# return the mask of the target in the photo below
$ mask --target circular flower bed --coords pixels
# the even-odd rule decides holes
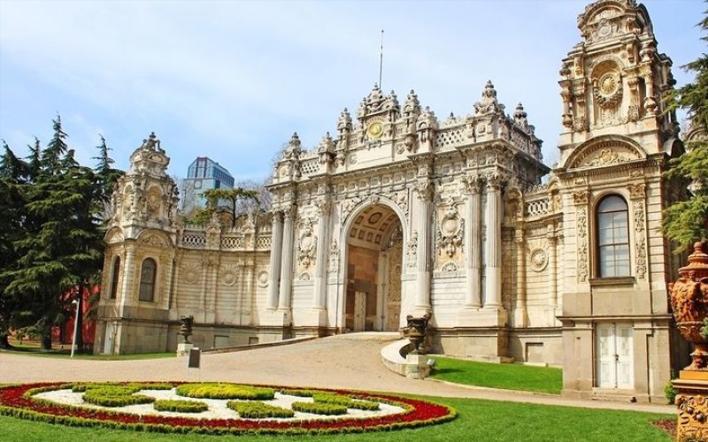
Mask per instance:
[[[105,408],[82,400],[80,395],[103,389],[110,396],[120,392],[123,396],[148,395],[159,400],[175,394],[171,387],[175,387],[179,395],[179,386],[196,384],[176,383],[89,384],[43,383],[0,387],[0,414],[24,419],[82,427],[89,426],[171,433],[239,434],[243,433],[276,434],[308,434],[389,430],[417,427],[445,422],[455,418],[455,411],[449,407],[431,402],[386,394],[321,389],[291,390],[269,386],[254,386],[231,384],[202,384],[201,387],[218,385],[217,390],[241,389],[239,396],[244,391],[257,391],[260,397],[267,389],[282,395],[289,391],[297,392],[310,399],[297,399],[296,395],[278,396],[272,401],[245,400],[238,405],[239,401],[229,401],[228,411],[234,417],[224,418],[199,418],[200,413],[192,416],[177,416],[173,413],[155,411],[152,405],[132,405],[121,408]],[[338,416],[301,415],[293,405],[298,402],[319,408],[344,407],[346,414]],[[54,400],[52,394],[72,396],[75,402],[61,403]],[[129,412],[133,407],[148,407],[153,414]],[[291,400],[292,410],[276,406],[278,400],[283,401]],[[214,402],[228,402],[205,399],[208,408],[212,407]],[[382,410],[375,410],[369,404],[381,404]],[[354,407],[366,403],[362,408],[373,409],[365,411]],[[319,402],[311,396],[318,396]],[[196,386],[187,390],[197,390]]]

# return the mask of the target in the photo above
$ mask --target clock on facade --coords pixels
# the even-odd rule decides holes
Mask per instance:
[[[381,123],[379,122],[372,122],[368,127],[367,132],[368,136],[373,139],[377,139],[381,137],[383,133],[383,127]]]

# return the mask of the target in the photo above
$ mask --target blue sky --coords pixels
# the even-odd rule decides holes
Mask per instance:
[[[184,177],[188,165],[197,155],[206,155],[223,164],[238,180],[262,179],[271,173],[271,159],[296,130],[307,148],[316,145],[326,131],[334,132],[338,115],[345,106],[354,111],[378,78],[378,48],[381,28],[385,29],[383,88],[395,90],[401,101],[412,87],[442,120],[451,112],[461,116],[471,113],[487,79],[494,81],[500,100],[510,113],[521,100],[544,143],[544,158],[549,165],[556,161],[561,105],[557,81],[561,58],[580,40],[576,19],[588,1],[560,0],[422,2],[368,2],[104,1],[0,1],[0,136],[21,154],[36,134],[45,144],[51,133],[51,120],[59,111],[79,160],[90,163],[100,132],[106,137],[120,168],[127,168],[129,155],[153,129],[172,158],[170,174]],[[674,74],[680,86],[692,78],[679,67],[705,51],[697,24],[708,5],[700,0],[645,0],[661,50],[674,60]]]

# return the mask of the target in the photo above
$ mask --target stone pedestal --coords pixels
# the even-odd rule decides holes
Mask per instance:
[[[191,343],[178,343],[177,349],[176,354],[177,352],[177,356],[187,356],[192,348],[193,348],[193,344]]]
[[[676,400],[676,404],[679,410],[677,429],[677,441],[682,442],[708,440],[708,370],[682,370],[678,379],[671,381],[677,392]]]
[[[427,355],[413,354],[408,354],[406,357],[406,377],[414,379],[423,379],[430,374],[430,367],[427,363],[428,359]]]

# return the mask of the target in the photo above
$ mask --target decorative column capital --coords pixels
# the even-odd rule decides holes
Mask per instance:
[[[485,177],[485,181],[487,192],[496,192],[500,191],[503,181],[502,177],[498,174],[489,174]]]
[[[470,174],[462,178],[462,182],[464,187],[464,192],[468,194],[476,194],[480,193],[481,184],[480,177],[475,174]]]
[[[428,202],[432,201],[433,193],[433,184],[431,180],[427,179],[421,179],[416,182],[415,187],[416,194],[421,201]]]
[[[573,192],[572,197],[573,195],[574,204],[577,206],[583,205],[587,205],[588,203],[588,193],[585,189],[581,191]]]
[[[645,189],[646,187],[644,183],[636,183],[630,184],[628,186],[630,194],[630,199],[634,200],[637,199],[644,199],[646,193]]]

